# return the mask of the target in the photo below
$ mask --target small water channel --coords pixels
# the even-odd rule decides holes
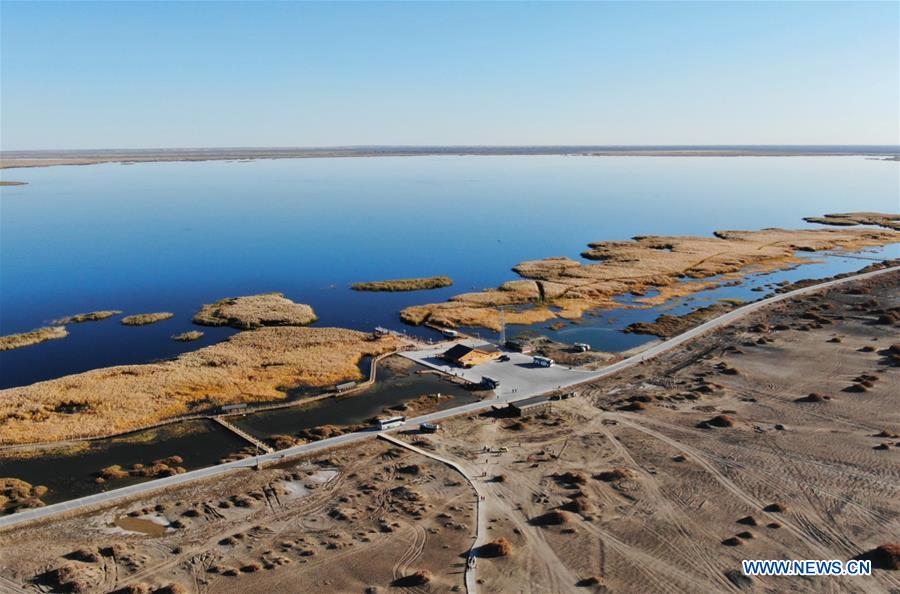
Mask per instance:
[[[95,482],[95,473],[111,465],[129,467],[135,463],[148,464],[156,460],[176,455],[183,457],[182,467],[191,470],[216,464],[222,456],[246,446],[245,442],[234,434],[222,430],[210,421],[201,420],[185,422],[138,432],[124,436],[77,443],[64,449],[33,451],[29,457],[0,456],[0,477],[18,478],[34,485],[45,485],[50,490],[41,500],[49,504],[121,487],[148,480],[143,477],[128,477],[100,484]]]
[[[31,484],[48,486],[48,492],[42,499],[46,505],[150,480],[146,477],[128,477],[101,483],[95,481],[97,471],[115,464],[127,469],[136,463],[149,464],[156,460],[176,455],[183,458],[183,467],[192,470],[217,464],[222,457],[240,450],[250,444],[211,421],[201,420],[180,423],[113,438],[77,443],[64,449],[36,451],[22,457],[0,453],[0,477],[18,478]],[[261,439],[326,424],[348,424],[361,422],[380,413],[383,409],[400,405],[423,395],[440,393],[449,397],[437,403],[440,409],[467,403],[477,399],[478,395],[433,373],[420,373],[424,367],[410,363],[402,372],[380,365],[375,385],[364,391],[342,398],[325,399],[307,406],[255,413],[228,419]],[[363,361],[360,366],[368,372],[370,361]]]
[[[478,399],[477,393],[432,372],[428,372],[424,366],[412,365],[410,371],[398,372],[388,367],[379,367],[375,385],[362,393],[341,398],[324,399],[306,406],[264,412],[229,418],[230,422],[255,436],[263,439],[280,434],[293,434],[301,430],[324,425],[354,424],[367,421],[384,410],[427,394],[439,394],[450,397],[437,402],[436,409],[440,410],[469,403]]]

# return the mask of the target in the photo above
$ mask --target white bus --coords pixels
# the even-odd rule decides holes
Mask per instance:
[[[394,428],[398,427],[402,425],[406,422],[406,416],[395,416],[389,418],[377,420],[378,426],[380,430],[385,430]]]
[[[533,358],[533,364],[540,367],[551,367],[554,363],[553,359],[544,356],[534,355]]]

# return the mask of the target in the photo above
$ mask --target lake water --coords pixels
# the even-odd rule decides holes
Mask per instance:
[[[898,163],[854,157],[723,158],[522,156],[512,157],[441,157],[305,159],[242,162],[114,164],[10,170],[3,177],[30,182],[28,186],[4,187],[0,199],[0,334],[30,330],[62,316],[99,309],[120,309],[128,313],[172,311],[176,318],[145,327],[123,327],[115,319],[69,326],[70,337],[0,354],[0,387],[16,386],[106,365],[143,362],[172,356],[228,337],[230,329],[203,328],[206,336],[196,343],[176,343],[168,337],[191,328],[190,318],[200,304],[231,296],[276,291],[314,307],[322,324],[369,330],[377,324],[403,330],[398,313],[406,305],[439,301],[459,292],[488,288],[516,277],[509,269],[520,261],[550,256],[577,256],[589,241],[627,238],[639,234],[708,234],[716,229],[803,228],[802,216],[853,210],[897,212],[900,207]],[[628,348],[647,339],[618,332],[629,320],[654,318],[658,311],[617,311],[559,331],[566,340],[583,340],[602,350]],[[456,280],[454,288],[413,293],[354,293],[347,286],[354,281],[447,274]],[[760,283],[830,274],[865,266],[864,260],[833,258],[822,264],[758,279]],[[695,300],[734,296],[759,297],[745,286],[696,296]],[[898,257],[900,250],[895,246],[872,255]]]

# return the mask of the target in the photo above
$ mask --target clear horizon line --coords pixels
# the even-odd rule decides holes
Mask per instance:
[[[0,155],[19,153],[70,153],[95,151],[110,152],[175,151],[239,151],[244,150],[259,151],[263,150],[280,151],[324,151],[392,150],[426,150],[479,149],[483,150],[522,149],[539,150],[543,149],[564,150],[713,150],[748,149],[754,150],[779,149],[878,149],[900,150],[900,144],[351,144],[346,145],[244,146],[183,146],[153,147],[108,147],[52,149],[1,149]]]

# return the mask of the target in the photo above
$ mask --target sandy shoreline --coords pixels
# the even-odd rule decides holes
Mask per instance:
[[[729,157],[846,156],[862,156],[895,159],[900,153],[900,147],[888,146],[446,146],[440,147],[418,146],[368,147],[255,148],[142,149],[122,150],[8,151],[0,152],[0,169],[70,165],[85,165],[116,162],[125,164],[143,162],[273,159],[437,156],[444,155],[469,156],[547,156],[552,155],[573,156]]]

